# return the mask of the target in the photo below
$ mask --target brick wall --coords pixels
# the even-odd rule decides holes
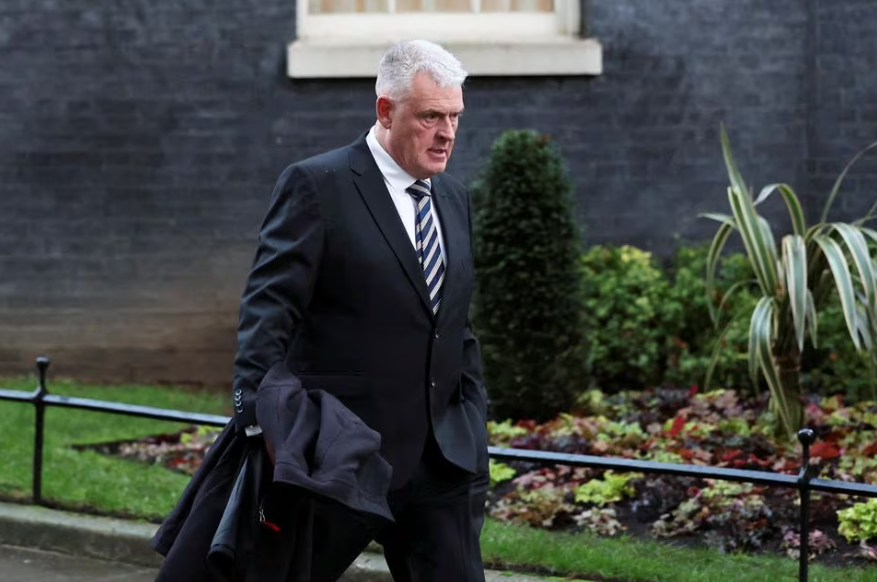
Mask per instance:
[[[53,356],[55,373],[104,380],[186,380],[222,384],[230,378],[237,304],[256,229],[276,175],[288,160],[332,139],[331,131],[314,132],[299,141],[293,113],[302,99],[318,104],[315,89],[289,91],[282,78],[284,45],[294,27],[294,2],[224,2],[219,10],[209,1],[154,3],[8,0],[0,8],[0,43],[4,57],[0,93],[7,97],[0,119],[0,274],[0,374],[29,372],[32,358],[40,352]]]
[[[877,83],[873,75],[877,62],[877,37],[872,33],[877,22],[877,3],[861,0],[845,0],[841,2],[812,1],[813,23],[811,34],[812,52],[809,56],[813,73],[808,160],[812,206],[821,212],[837,176],[857,152],[877,139]],[[877,198],[877,152],[872,151],[861,159],[850,172],[829,218],[858,218],[866,213]]]
[[[128,2],[69,0],[6,0],[0,7],[0,95],[0,309],[0,374],[30,372],[34,355],[50,353],[56,374],[106,381],[186,381],[226,386],[230,379],[238,300],[252,252],[256,231],[276,176],[291,161],[350,141],[373,120],[373,83],[367,80],[291,81],[284,76],[285,46],[296,28],[293,0]],[[526,126],[553,134],[562,148],[578,187],[578,211],[589,242],[631,243],[666,253],[677,236],[700,239],[714,230],[697,212],[727,209],[717,125],[725,121],[746,179],[758,186],[776,180],[789,181],[809,199],[854,151],[873,137],[877,115],[872,97],[875,41],[869,31],[877,21],[877,6],[865,1],[697,0],[678,5],[630,0],[587,0],[587,27],[604,45],[604,75],[597,78],[472,78],[466,88],[467,112],[450,170],[465,179],[472,178],[501,130]],[[851,180],[839,212],[859,211],[876,175],[866,165]]]

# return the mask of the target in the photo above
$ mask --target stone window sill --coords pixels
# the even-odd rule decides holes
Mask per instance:
[[[442,45],[460,58],[469,73],[473,76],[602,75],[602,45],[595,39],[584,39],[566,36],[552,36],[513,41],[495,40],[437,39]],[[319,39],[301,39],[288,44],[287,75],[294,79],[323,78],[374,78],[377,64],[390,43],[372,39],[345,39],[341,40]]]

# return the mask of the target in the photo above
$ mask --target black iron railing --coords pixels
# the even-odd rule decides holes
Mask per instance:
[[[574,454],[495,447],[489,447],[490,457],[497,460],[525,462],[548,466],[560,465],[698,478],[749,483],[797,490],[800,496],[799,525],[800,529],[799,582],[807,582],[809,558],[809,505],[811,491],[877,498],[877,485],[817,479],[811,477],[809,449],[816,437],[811,429],[803,429],[797,434],[802,447],[802,463],[797,475],[758,471]],[[90,399],[53,395],[48,392],[45,375],[49,366],[49,358],[41,357],[36,360],[39,382],[34,392],[0,389],[0,400],[30,403],[35,407],[35,426],[33,460],[32,503],[43,505],[42,489],[44,426],[45,409],[50,406],[87,410],[200,425],[223,427],[232,419],[226,416],[193,413]]]

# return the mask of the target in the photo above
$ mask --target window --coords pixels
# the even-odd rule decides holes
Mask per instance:
[[[321,77],[373,77],[378,60],[391,42],[406,38],[426,38],[441,43],[458,56],[472,75],[601,74],[601,48],[596,40],[579,38],[579,0],[297,0],[297,38],[288,49],[288,75],[294,78]]]

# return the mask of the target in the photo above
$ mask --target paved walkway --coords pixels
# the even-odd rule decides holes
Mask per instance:
[[[157,526],[152,524],[78,514],[39,507],[0,502],[0,582],[154,582],[161,558],[148,546]],[[341,582],[392,582],[385,560],[380,553],[364,552],[342,577]],[[545,582],[545,578],[494,571],[486,571],[486,582]]]
[[[0,581],[5,582],[153,582],[157,573],[154,569],[72,556],[50,552],[0,545]]]
[[[0,582],[154,582],[158,569],[115,562],[79,557],[53,552],[0,544]],[[350,570],[340,580],[352,580],[358,582],[377,582],[387,580],[389,576],[383,572],[384,568],[365,568],[356,576]],[[487,582],[543,582],[544,579],[510,575],[506,573],[488,571],[486,577]],[[361,567],[368,567],[371,560],[359,558],[358,562]],[[369,574],[366,569],[374,570]]]

